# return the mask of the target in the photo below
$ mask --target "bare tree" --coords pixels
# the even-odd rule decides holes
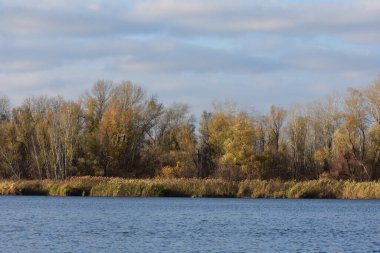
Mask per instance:
[[[112,81],[106,80],[100,80],[95,83],[90,91],[85,93],[84,99],[86,108],[87,107],[94,106],[94,116],[95,120],[99,123],[101,119],[109,104],[112,95],[113,83]]]
[[[288,142],[291,152],[290,156],[291,158],[291,165],[293,172],[293,179],[300,179],[305,176],[307,167],[307,145],[309,130],[309,123],[308,119],[303,111],[294,107],[289,116],[287,128]]]
[[[268,122],[269,134],[269,140],[271,144],[276,152],[279,150],[279,146],[281,129],[285,120],[286,114],[286,110],[283,108],[272,105],[270,111],[270,112],[267,118]]]
[[[367,110],[372,121],[377,124],[380,124],[380,79],[378,80],[377,80],[375,84],[371,85],[366,89],[364,91],[367,101]]]
[[[322,167],[325,172],[331,172],[331,161],[333,153],[333,145],[334,135],[337,130],[342,126],[343,122],[342,112],[340,110],[340,104],[341,100],[338,94],[329,97],[325,100],[313,103],[308,106],[307,116],[310,122],[310,143],[312,151],[315,153],[315,157],[317,161]]]
[[[10,116],[10,103],[9,98],[5,96],[1,96],[0,99],[0,122],[2,121],[9,120]]]

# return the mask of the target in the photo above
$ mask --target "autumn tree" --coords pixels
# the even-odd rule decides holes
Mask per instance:
[[[99,131],[100,139],[105,151],[105,155],[103,158],[107,167],[104,167],[105,175],[112,175],[134,177],[152,173],[152,171],[142,171],[140,166],[141,164],[141,155],[148,134],[155,124],[158,118],[162,113],[162,105],[153,97],[148,97],[145,92],[141,87],[134,85],[130,82],[124,82],[113,88],[109,107],[104,114],[100,124]]]
[[[160,117],[155,127],[153,127],[150,133],[150,142],[148,147],[155,152],[159,169],[165,168],[164,176],[177,177],[194,177],[198,176],[196,154],[196,146],[197,142],[195,134],[194,118],[187,105],[175,103],[175,104],[163,109],[163,113]]]
[[[273,148],[275,152],[278,152],[279,148],[281,129],[284,123],[286,115],[286,112],[284,108],[272,105],[270,109],[270,113],[267,117],[268,137],[269,145]]]
[[[380,124],[380,77],[376,82],[364,90],[364,94],[367,100],[366,109],[368,113],[369,119],[370,120],[372,124]]]
[[[368,119],[368,113],[366,109],[366,102],[364,94],[359,90],[350,88],[348,91],[348,95],[345,100],[345,104],[344,121],[345,119],[344,128],[340,132],[340,134],[346,134],[340,139],[346,140],[348,148],[345,154],[348,160],[348,168],[352,178],[362,180],[365,178],[369,178],[369,171],[365,161],[367,153],[367,141]]]
[[[215,167],[215,162],[213,158],[215,152],[211,142],[209,142],[210,136],[210,125],[213,115],[211,112],[203,111],[200,122],[199,130],[198,145],[197,157],[198,177],[205,178],[210,176],[214,174],[216,166]]]
[[[243,178],[253,178],[258,176],[255,167],[255,144],[256,140],[254,122],[253,118],[246,112],[242,110],[238,111],[233,103],[220,104],[215,108],[215,112],[211,113],[204,113],[200,130],[203,156],[209,158],[215,166],[214,173],[215,176],[231,180],[239,180]]]
[[[8,97],[4,96],[0,96],[0,122],[3,122],[10,119],[10,102]]]
[[[307,117],[309,118],[310,128],[310,149],[314,154],[314,158],[320,173],[324,172],[329,174],[333,173],[333,155],[334,133],[342,126],[343,120],[342,113],[340,110],[340,98],[337,94],[329,97],[325,100],[316,102],[309,105],[307,109]]]
[[[222,146],[223,150],[223,154],[220,161],[222,167],[227,168],[227,175],[224,176],[232,179],[255,178],[259,177],[255,167],[255,140],[256,142],[255,130],[253,120],[246,112],[242,111],[237,115],[234,118],[227,132],[228,136],[224,141]],[[237,172],[234,167],[238,169]]]
[[[18,179],[22,178],[25,174],[23,167],[21,153],[22,149],[22,145],[18,142],[17,137],[15,124],[11,120],[10,107],[8,98],[4,96],[0,98],[0,177],[5,178],[11,178]]]
[[[290,151],[290,157],[291,161],[290,164],[292,172],[293,178],[297,180],[302,179],[306,177],[308,171],[307,154],[307,142],[309,130],[309,123],[307,118],[302,111],[295,109],[294,110],[289,117],[287,128],[288,142],[289,147]]]
[[[286,179],[289,177],[287,169],[287,162],[286,145],[284,145],[283,138],[281,137],[284,133],[284,126],[287,114],[285,109],[281,107],[272,105],[268,114],[266,115],[261,115],[256,118],[256,133],[257,137],[256,144],[256,163],[262,179],[275,178],[282,178]]]
[[[367,108],[369,120],[370,125],[368,131],[368,161],[369,165],[368,167],[371,181],[380,178],[380,117],[380,78],[374,84],[369,86],[364,92],[367,102]]]
[[[85,175],[94,175],[103,176],[107,175],[108,160],[105,148],[101,143],[100,138],[99,127],[105,113],[108,109],[112,95],[113,81],[99,80],[93,86],[90,91],[87,91],[81,100],[83,111],[83,127],[80,142],[80,147],[79,152],[82,154],[78,161],[81,170],[78,172]]]
[[[203,113],[197,126],[189,106],[179,102],[165,107],[155,96],[149,95],[143,88],[128,81],[116,82],[100,80],[77,101],[69,101],[60,96],[55,97],[41,96],[28,98],[19,106],[11,108],[9,99],[4,96],[0,97],[0,177],[19,179],[62,179],[74,176],[92,175],[99,176],[117,176],[134,178],[161,177],[217,177],[229,180],[260,179],[269,179],[273,178],[303,180],[329,177],[362,181],[380,179],[380,81],[361,89],[349,89],[343,100],[337,95],[302,106],[296,106],[287,110],[279,106],[272,106],[267,114],[253,116],[245,110],[238,109],[235,102],[227,101],[215,104],[212,111]]]

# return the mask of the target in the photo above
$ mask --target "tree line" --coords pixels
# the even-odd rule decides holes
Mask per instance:
[[[288,109],[273,105],[267,114],[263,115],[238,108],[234,103],[228,102],[215,105],[213,111],[204,111],[197,125],[188,105],[179,103],[166,106],[139,86],[128,81],[116,82],[100,80],[77,101],[71,101],[59,96],[55,97],[40,96],[25,99],[22,105],[12,108],[9,99],[5,96],[0,97],[0,177],[19,179],[64,179],[69,177],[90,175],[135,178],[165,177],[170,178],[222,178],[228,180],[263,179],[304,180],[324,177],[362,181],[380,179],[380,80],[363,89],[349,88],[345,97],[334,96],[302,106],[295,106]]]

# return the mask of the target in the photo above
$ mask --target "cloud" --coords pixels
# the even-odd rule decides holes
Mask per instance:
[[[267,72],[274,71],[281,68],[281,64],[276,61],[269,58],[255,56],[239,51],[229,51],[218,49],[181,43],[158,40],[154,40],[147,43],[141,43],[141,48],[129,53],[126,57],[120,59],[109,67],[121,70],[153,73],[162,72],[197,73],[208,73],[212,72],[231,73],[248,73]]]
[[[288,67],[292,66],[292,69],[301,69],[310,71],[327,72],[333,72],[338,73],[342,71],[363,71],[363,70],[376,72],[380,63],[380,56],[379,52],[364,51],[358,50],[341,50],[325,48],[304,48],[289,55]]]
[[[213,99],[231,97],[248,105],[255,104],[260,108],[274,102],[283,103],[308,99],[331,92],[335,88],[342,91],[347,85],[362,86],[377,78],[380,64],[380,35],[378,31],[380,24],[380,2],[373,0],[311,0],[307,1],[293,0],[212,0],[208,1],[150,0],[107,1],[45,0],[0,0],[0,92],[9,94],[17,99],[39,93],[55,94],[59,93],[74,99],[98,79],[111,79],[115,80],[130,79],[151,90],[168,102],[177,98],[198,107],[205,106]]]
[[[376,1],[281,1],[264,1],[260,0],[252,1],[246,1],[240,0],[231,2],[227,0],[209,1],[205,2],[200,0],[188,1],[159,0],[157,1],[141,1],[137,4],[132,6],[130,16],[134,20],[146,24],[158,24],[166,30],[172,33],[187,34],[211,34],[215,36],[227,36],[259,32],[289,32],[294,36],[305,36],[326,34],[346,38],[351,38],[357,33],[361,33],[364,27],[369,34],[376,35],[379,21],[380,10]]]
[[[22,40],[5,41],[0,49],[0,72],[29,71],[48,69],[59,67],[79,61],[82,62],[104,59],[104,67],[111,69],[116,69],[122,71],[155,72],[193,72],[197,73],[214,72],[226,72],[239,73],[262,72],[273,71],[282,67],[281,64],[274,59],[262,56],[256,56],[240,50],[233,50],[215,49],[205,46],[201,46],[179,41],[171,39],[120,39],[101,39],[95,40],[90,43],[88,41],[79,39],[66,40],[52,39],[47,41],[39,39],[35,40],[31,39],[26,42]],[[112,63],[107,63],[111,59]]]
[[[204,1],[200,0],[188,1],[162,0],[150,1],[146,0],[134,1],[108,1],[104,3],[96,1],[39,1],[32,0],[30,1],[1,1],[0,32],[4,34],[34,36],[32,35],[79,36],[107,36],[133,34],[154,34],[159,33],[180,34],[190,36],[233,36],[261,32],[285,32],[299,37],[323,35],[336,36],[349,40],[357,38],[365,30],[366,36],[378,39],[378,29],[380,22],[380,8],[378,3],[369,0],[359,1],[341,1],[337,0],[325,1],[289,1],[271,0],[267,1],[259,0],[252,1],[244,0],[231,1],[227,0],[218,0]]]

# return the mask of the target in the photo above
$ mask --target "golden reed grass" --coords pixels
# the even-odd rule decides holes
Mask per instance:
[[[270,180],[266,181],[262,180],[249,180],[238,182],[233,182],[217,179],[131,179],[96,177],[76,177],[65,180],[6,180],[0,181],[0,195],[34,195],[57,196],[87,196],[118,197],[227,197],[250,198],[308,198],[331,199],[380,199],[380,182],[364,182],[342,181],[331,180],[327,179],[297,182],[293,181]]]

